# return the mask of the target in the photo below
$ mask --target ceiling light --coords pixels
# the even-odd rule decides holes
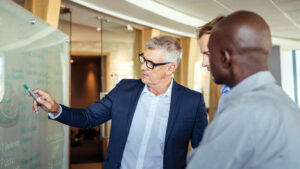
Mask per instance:
[[[133,27],[131,25],[127,24],[126,27],[127,27],[127,31],[133,31]]]
[[[101,28],[99,27],[98,26],[96,30],[98,31],[101,31]]]

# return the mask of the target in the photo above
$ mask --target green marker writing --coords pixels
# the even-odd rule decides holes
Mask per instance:
[[[37,97],[32,91],[25,83],[24,86],[24,87],[28,93],[32,96],[35,101],[37,101]]]

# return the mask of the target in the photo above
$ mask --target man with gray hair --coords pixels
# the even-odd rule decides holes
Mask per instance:
[[[33,104],[33,111],[38,114],[39,113],[38,104],[40,104],[42,109],[49,113],[50,118],[65,124],[77,127],[88,128],[99,125],[111,119],[111,133],[107,152],[103,169],[184,169],[186,165],[185,159],[187,154],[190,139],[192,147],[197,147],[202,138],[203,130],[208,125],[204,101],[202,94],[188,89],[176,83],[172,78],[172,76],[181,59],[182,51],[181,47],[177,39],[167,36],[159,36],[153,38],[146,43],[146,48],[145,52],[139,54],[139,59],[141,63],[141,80],[123,80],[110,92],[103,99],[84,109],[75,109],[57,104],[47,92],[37,89],[33,91],[39,98]]]

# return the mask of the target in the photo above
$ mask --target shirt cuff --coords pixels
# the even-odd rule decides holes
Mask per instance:
[[[60,110],[59,112],[55,117],[52,113],[48,113],[48,115],[52,120],[53,118],[53,120],[57,118],[61,115],[62,111],[62,108],[59,104]]]

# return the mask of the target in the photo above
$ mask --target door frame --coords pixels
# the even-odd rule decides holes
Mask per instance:
[[[108,92],[111,90],[110,81],[110,53],[105,52],[105,53],[98,52],[82,51],[71,51],[70,54],[69,59],[71,59],[73,57],[83,58],[86,57],[91,57],[100,58],[101,62],[101,92]],[[105,157],[106,151],[108,147],[110,131],[110,121],[109,121],[105,123],[104,122],[105,130],[105,136],[109,136],[106,138],[102,138],[103,143],[102,148],[103,151],[102,152],[103,157]],[[69,89],[71,89],[71,64],[69,61],[69,75],[70,73],[69,80]],[[70,106],[71,96],[71,90],[69,90],[69,104]],[[69,152],[69,156],[70,158],[70,154],[71,148]]]

